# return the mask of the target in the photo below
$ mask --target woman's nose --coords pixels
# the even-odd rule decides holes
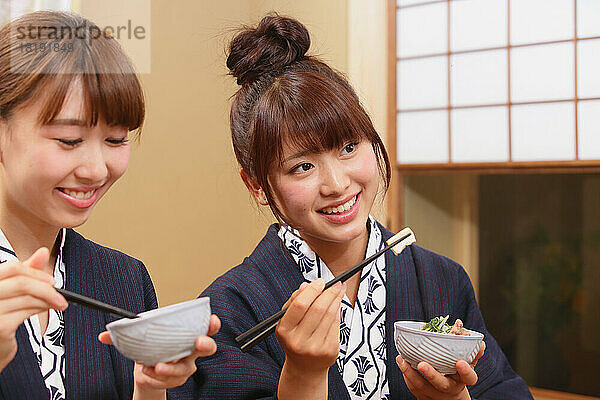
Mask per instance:
[[[87,184],[103,184],[108,175],[108,170],[105,158],[102,149],[97,146],[93,146],[87,150],[90,150],[82,154],[82,159],[80,165],[75,171],[75,176],[83,182]]]
[[[345,193],[346,190],[350,183],[350,179],[345,168],[339,163],[335,163],[322,168],[322,174],[321,191],[324,196],[332,196]]]

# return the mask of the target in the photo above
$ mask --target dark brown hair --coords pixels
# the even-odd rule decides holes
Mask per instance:
[[[263,18],[256,28],[246,27],[235,36],[230,45],[227,66],[241,87],[234,96],[230,114],[230,123],[233,145],[237,160],[244,171],[256,179],[265,193],[274,214],[279,220],[283,218],[274,201],[268,178],[269,171],[275,162],[282,162],[283,141],[288,141],[291,145],[316,152],[321,152],[339,148],[351,141],[363,138],[372,144],[386,190],[389,185],[391,170],[388,156],[382,141],[354,91],[342,74],[334,70],[314,56],[305,55],[310,46],[310,36],[304,25],[292,18],[272,14]]]
[[[27,106],[30,102],[41,98],[44,102],[39,118],[40,123],[46,124],[52,121],[59,113],[72,82],[80,78],[83,90],[85,117],[89,126],[97,125],[100,114],[109,125],[139,131],[144,121],[145,107],[142,89],[131,62],[115,39],[105,34],[95,35],[100,29],[90,21],[77,14],[64,12],[41,11],[24,15],[0,28],[0,118],[8,119],[17,107]]]

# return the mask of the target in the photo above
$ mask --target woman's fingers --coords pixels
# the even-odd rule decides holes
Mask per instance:
[[[22,263],[24,266],[39,270],[43,269],[48,265],[49,261],[50,253],[48,249],[43,247],[37,250],[26,260]]]
[[[463,367],[459,367],[459,363],[468,365],[466,362],[462,361],[457,362],[456,366],[457,370],[457,373],[450,375],[446,376],[450,378],[459,383],[470,385],[472,385],[475,383],[468,383],[473,381],[476,382],[478,378],[476,373],[474,369],[477,364],[479,359],[483,357],[486,347],[485,341],[482,341],[479,351],[472,363],[470,364],[470,368]],[[463,368],[464,374],[466,376],[461,376],[459,373],[459,368]]]
[[[312,338],[322,342],[325,336],[330,342],[332,338],[336,343],[339,342],[339,336],[340,314],[341,302],[344,296],[346,289],[346,284],[339,282],[331,288],[327,290],[336,289],[337,294],[330,303],[328,309],[318,325],[312,334]],[[331,292],[335,294],[335,291]]]
[[[143,366],[142,371],[151,386],[155,388],[168,388],[182,385],[196,370],[195,361],[186,357],[176,362],[164,363],[159,363],[153,366]]]
[[[16,311],[4,314],[1,316],[2,322],[0,329],[0,336],[5,336],[8,334],[12,335],[21,324],[28,318],[33,315],[43,312],[48,309],[30,308],[32,309],[23,309]]]
[[[56,291],[52,286],[55,282],[50,275],[42,271],[48,264],[49,258],[48,249],[42,248],[37,251],[25,262],[21,263],[17,261],[0,265],[0,328],[1,368],[14,357],[16,350],[15,331],[30,316],[46,311],[50,308],[64,309],[67,305],[65,300]]]
[[[291,371],[301,371],[312,376],[326,377],[326,371],[334,363],[339,351],[339,322],[340,306],[344,285],[339,283],[324,291],[325,282],[321,279],[317,279],[301,288],[294,299],[290,302],[288,310],[277,326],[276,331],[277,336],[286,354],[286,358],[282,374],[287,377]],[[336,330],[331,330],[334,325]],[[291,372],[293,376],[297,372]]]
[[[68,305],[65,299],[48,283],[23,275],[18,275],[0,281],[0,300],[24,296],[32,296],[45,302],[47,306],[46,308],[54,308],[64,310]]]
[[[419,399],[430,399],[431,392],[429,391],[430,387],[426,379],[417,371],[410,366],[409,363],[403,360],[401,356],[396,357],[396,361],[404,377],[405,382],[410,391]]]
[[[295,333],[300,337],[308,340],[314,335],[318,341],[322,342],[326,335],[332,322],[335,320],[336,314],[340,312],[338,307],[335,313],[330,310],[331,304],[336,302],[342,288],[342,283],[337,283],[336,285],[321,293],[310,305],[307,311],[302,319],[294,329]],[[317,333],[317,331],[320,327],[324,328]]]
[[[109,333],[110,332],[104,331],[98,335],[98,339],[101,343],[109,345],[113,345],[112,339]]]
[[[297,296],[292,303],[290,303],[288,310],[278,324],[277,330],[281,332],[286,332],[290,331],[296,327],[304,317],[313,302],[323,291],[325,284],[323,279],[319,278],[306,286]]]
[[[195,352],[185,358],[192,360],[193,363],[197,357],[206,357],[211,355],[215,353],[217,349],[216,342],[211,338],[207,336],[201,336],[196,339],[195,346]]]
[[[191,375],[196,371],[195,358],[194,359],[187,357],[182,359],[177,362],[171,363],[159,363],[153,367],[157,377],[163,376],[176,379],[181,378],[187,379],[187,377]]]
[[[303,281],[299,288],[295,291],[294,291],[290,297],[282,307],[282,309],[286,308],[287,307],[295,300],[299,293],[303,291],[309,284],[310,283],[304,282]]]
[[[54,278],[49,274],[43,271],[25,266],[17,261],[9,262],[5,264],[0,264],[0,281],[12,277],[19,275],[29,276],[30,277],[52,285],[55,283]]]
[[[330,349],[335,353],[331,356],[336,359],[337,359],[340,347],[340,333],[341,307],[341,303],[346,292],[346,285],[344,282],[342,289],[341,289],[337,299],[332,303],[331,310],[331,315],[333,315],[333,321],[330,322],[329,326],[329,330],[326,334],[326,339],[324,345],[326,348]]]
[[[211,336],[218,332],[221,326],[221,322],[217,315],[213,314],[212,314],[210,318],[209,329],[207,335]]]
[[[22,263],[14,262],[0,267],[0,300],[12,300],[0,303],[0,314],[17,309],[13,301],[19,301],[22,305],[18,308],[40,308],[44,309],[53,308],[64,310],[67,306],[67,301],[53,288],[54,278],[41,270],[47,266],[49,259],[49,253],[47,248],[40,248],[28,259]],[[46,304],[40,305],[39,301]]]
[[[147,365],[140,364],[142,367],[142,373],[147,377],[153,380],[154,380],[158,381],[159,377],[156,371],[155,370],[156,365],[152,366],[145,366]]]
[[[420,362],[418,366],[418,370],[413,369],[400,355],[396,360],[398,365],[402,372],[406,383],[410,391],[419,399],[452,398],[462,398],[466,390],[465,386],[475,384],[477,380],[477,376],[471,367],[464,361],[457,362],[457,374],[445,376],[438,372],[429,364],[425,362]]]
[[[140,385],[144,387],[144,390],[151,389],[158,389],[162,390],[171,386],[165,382],[165,378],[158,375],[155,371],[155,366],[145,366],[142,364],[136,362],[134,370],[134,378],[136,385]],[[180,386],[178,385],[172,385],[175,386]]]
[[[472,367],[475,367],[479,359],[484,355],[486,347],[486,345],[484,341],[482,341],[479,351],[474,360],[471,364]]]
[[[477,374],[471,366],[467,362],[463,360],[459,360],[456,364],[457,372],[460,377],[460,382],[466,385],[473,385],[477,382],[478,378]]]
[[[442,393],[451,394],[457,394],[463,391],[465,385],[462,383],[450,378],[443,375],[437,371],[429,364],[425,362],[421,362],[418,366],[418,370],[422,375],[433,387],[433,388]]]
[[[25,309],[38,309],[43,310],[48,309],[48,303],[31,295],[27,294],[16,297],[12,297],[5,299],[0,300],[0,315],[8,313]]]

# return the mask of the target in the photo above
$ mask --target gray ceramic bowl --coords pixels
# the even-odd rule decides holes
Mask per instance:
[[[153,365],[159,362],[168,362],[184,357],[192,353],[195,348],[195,341],[198,336],[206,335],[209,327],[211,311],[209,297],[205,297],[176,304],[141,313],[137,319],[122,319],[109,323],[106,327],[116,348],[126,357],[146,365]]]
[[[445,374],[451,374],[456,373],[455,363],[459,360],[464,360],[471,365],[480,348],[484,335],[475,331],[467,330],[472,336],[462,336],[424,331],[420,329],[426,322],[404,321],[397,321],[394,325],[394,335],[396,347],[399,353],[412,367],[416,369],[419,362],[425,361],[432,365],[439,372]]]

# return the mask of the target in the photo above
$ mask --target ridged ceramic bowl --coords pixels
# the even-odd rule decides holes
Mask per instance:
[[[399,353],[412,367],[416,369],[419,362],[425,361],[432,365],[436,370],[443,374],[452,374],[456,373],[455,363],[459,360],[464,360],[471,365],[479,351],[484,335],[475,331],[467,330],[471,336],[463,336],[425,331],[421,330],[426,322],[404,321],[397,321],[394,325],[394,335],[396,347]]]
[[[126,357],[146,365],[153,365],[159,362],[169,362],[187,356],[195,350],[196,337],[207,334],[210,321],[210,302],[208,297],[203,297],[194,300],[183,302],[141,313],[137,319],[122,319],[109,323],[106,327],[116,348]]]

